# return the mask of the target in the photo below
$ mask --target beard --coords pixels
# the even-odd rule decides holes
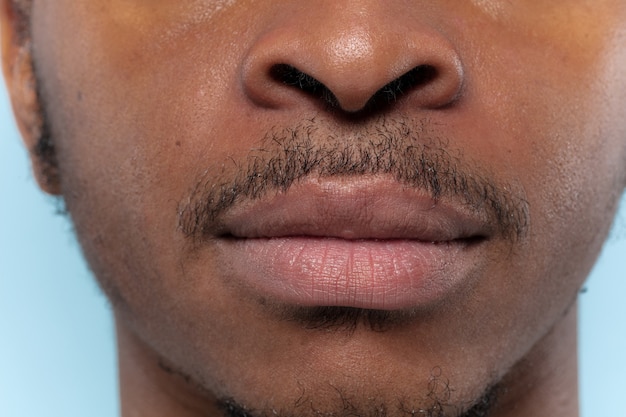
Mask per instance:
[[[293,400],[289,407],[277,407],[267,403],[261,407],[253,407],[231,397],[217,398],[214,404],[224,417],[489,417],[497,405],[499,397],[506,390],[500,382],[494,382],[471,401],[461,405],[450,402],[453,389],[448,379],[444,377],[442,369],[436,366],[432,371],[428,383],[428,390],[424,398],[411,398],[404,396],[391,399],[379,397],[358,397],[350,394],[347,390],[329,385],[334,398],[330,401],[321,398],[315,393],[311,393],[302,388],[299,396]],[[167,373],[180,378],[195,391],[206,398],[215,398],[214,395],[192,377],[177,369],[162,359],[158,362],[160,369]],[[205,414],[212,417],[213,408]]]
[[[487,389],[468,407],[461,407],[449,403],[452,388],[447,380],[442,377],[442,369],[437,367],[432,370],[428,386],[429,390],[425,400],[419,401],[420,405],[416,407],[414,399],[400,398],[391,401],[382,399],[370,398],[366,400],[352,398],[338,388],[332,387],[337,395],[336,405],[327,408],[318,408],[314,401],[303,392],[301,397],[296,400],[291,410],[278,410],[271,407],[264,409],[250,409],[230,398],[218,400],[218,407],[223,413],[225,417],[393,417],[488,417],[496,404],[501,387],[495,384]]]
[[[325,398],[302,388],[298,397],[287,407],[279,407],[269,404],[258,407],[250,406],[231,397],[219,398],[215,404],[224,417],[489,417],[497,404],[500,394],[504,392],[503,386],[498,381],[489,386],[471,401],[461,405],[451,403],[451,394],[454,389],[448,379],[444,377],[442,369],[436,366],[431,372],[428,382],[428,390],[422,398],[403,396],[391,398],[352,395],[347,389],[329,385],[333,399]],[[197,392],[207,398],[214,398],[213,393],[210,392],[190,376],[161,360],[158,366],[165,372],[181,378]],[[212,411],[208,411],[206,415],[212,415]]]
[[[398,400],[390,405],[384,402],[377,402],[373,399],[368,407],[354,403],[345,397],[341,397],[339,406],[332,410],[319,410],[309,403],[296,403],[293,411],[287,412],[281,412],[274,409],[258,410],[250,410],[231,399],[222,399],[217,403],[225,417],[298,417],[308,415],[322,417],[453,417],[488,417],[497,399],[497,388],[495,387],[486,391],[470,409],[459,411],[454,411],[454,407],[445,404],[436,399],[432,399],[432,405],[427,408],[409,406],[402,400]]]

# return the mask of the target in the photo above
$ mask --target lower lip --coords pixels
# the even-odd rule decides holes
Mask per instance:
[[[220,259],[232,274],[232,278],[252,290],[255,294],[279,303],[303,306],[340,306],[384,310],[399,310],[426,307],[444,299],[472,276],[473,263],[468,255],[474,245],[465,240],[437,243],[408,240],[352,240],[317,237],[282,237],[278,238],[239,239],[223,240],[220,245],[223,251]]]

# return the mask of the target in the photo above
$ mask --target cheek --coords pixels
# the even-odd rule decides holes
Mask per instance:
[[[533,332],[547,325],[571,303],[595,261],[612,221],[620,195],[623,191],[626,168],[626,76],[623,71],[625,47],[617,39],[624,39],[615,33],[594,32],[595,28],[587,28],[591,39],[578,39],[576,33],[567,38],[536,25],[538,36],[520,36],[520,27],[505,29],[486,25],[474,30],[498,41],[467,45],[465,61],[468,65],[466,113],[455,119],[455,127],[466,140],[466,149],[480,164],[494,170],[500,177],[523,190],[530,208],[530,231],[527,244],[517,247],[497,274],[501,277],[482,290],[494,303],[494,311],[522,311],[515,320],[526,325],[524,332]],[[533,337],[525,333],[519,344]]]
[[[551,235],[545,231],[563,227],[564,236],[578,235],[578,241],[586,238],[595,242],[602,236],[614,214],[616,197],[623,191],[626,154],[626,74],[623,70],[626,54],[623,42],[626,28],[620,29],[623,24],[610,21],[622,18],[624,6],[614,6],[615,15],[607,19],[584,19],[591,11],[582,5],[573,5],[560,17],[547,10],[525,36],[519,36],[521,29],[513,27],[512,37],[504,42],[510,46],[488,55],[489,71],[480,75],[488,80],[492,91],[484,97],[485,114],[494,115],[494,123],[503,141],[492,144],[505,159],[503,170],[512,170],[525,189],[533,212],[533,227],[538,235]],[[617,29],[608,31],[596,21]]]
[[[84,252],[95,275],[117,308],[145,324],[168,323],[168,310],[181,300],[194,298],[194,279],[203,280],[203,285],[216,288],[212,302],[201,307],[220,311],[220,291],[206,275],[187,279],[181,260],[188,246],[178,228],[177,206],[204,171],[220,172],[221,167],[229,162],[233,141],[238,141],[240,153],[248,146],[239,139],[260,137],[260,133],[242,125],[241,118],[246,116],[246,109],[232,103],[238,96],[229,88],[235,84],[232,57],[237,52],[227,45],[196,44],[192,52],[185,37],[159,45],[142,45],[147,34],[125,32],[126,43],[101,42],[98,37],[111,29],[88,23],[94,29],[80,42],[76,36],[63,35],[72,45],[58,46],[58,53],[52,56],[42,51],[40,60],[44,70],[54,76],[46,79],[46,89],[62,169],[62,189]],[[218,269],[208,260],[207,270]],[[205,310],[196,314],[210,316]]]

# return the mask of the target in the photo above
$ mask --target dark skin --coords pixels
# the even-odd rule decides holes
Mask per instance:
[[[598,254],[626,184],[626,4],[618,0],[550,2],[481,0],[465,1],[175,1],[1,1],[3,68],[16,117],[42,190],[63,197],[88,262],[114,307],[118,336],[122,414],[126,416],[301,415],[382,415],[467,416],[489,412],[489,416],[577,416],[576,297]]]

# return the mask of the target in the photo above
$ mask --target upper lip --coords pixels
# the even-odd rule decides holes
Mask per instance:
[[[436,200],[425,191],[402,185],[390,177],[373,177],[326,179],[308,179],[294,185],[287,191],[265,196],[254,200],[246,200],[224,213],[219,222],[217,236],[243,239],[289,237],[317,237],[321,238],[389,240],[402,239],[430,242],[448,242],[460,240],[487,238],[493,231],[486,215],[459,200],[444,198]]]

